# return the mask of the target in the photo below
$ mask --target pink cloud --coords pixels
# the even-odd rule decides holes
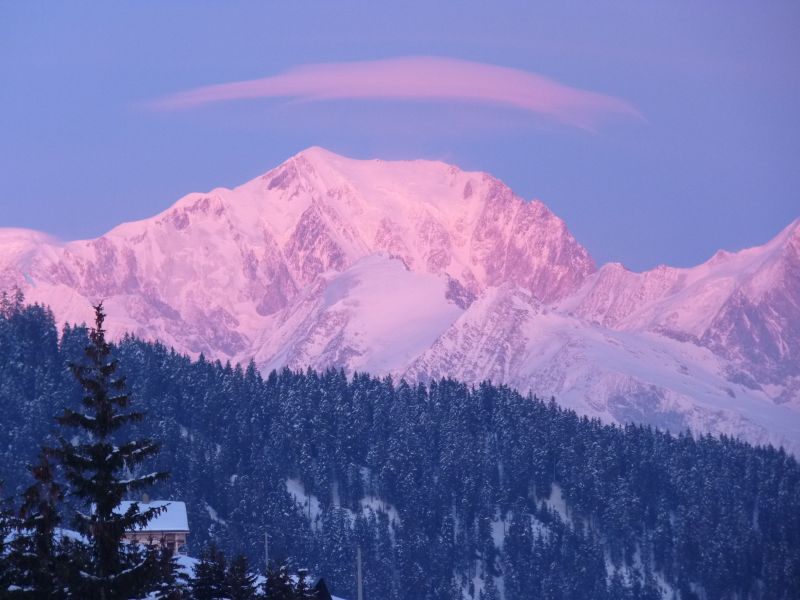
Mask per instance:
[[[289,98],[305,101],[318,101],[340,99],[373,99],[419,101],[460,101],[510,107],[545,116],[565,124],[592,130],[596,124],[608,117],[643,118],[638,110],[625,100],[608,95],[572,87],[534,73],[511,68],[448,58],[432,57],[405,57],[384,60],[304,65],[280,74],[259,79],[218,84],[175,93],[151,103],[151,107],[161,110],[174,110],[233,100],[268,98]]]

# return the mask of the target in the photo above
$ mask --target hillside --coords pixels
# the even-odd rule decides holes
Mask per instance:
[[[140,431],[164,443],[157,467],[172,471],[172,480],[153,495],[183,500],[188,504],[192,551],[214,538],[229,552],[245,551],[256,565],[262,560],[263,533],[269,531],[273,557],[289,557],[325,577],[336,595],[353,598],[353,568],[356,545],[364,549],[367,598],[449,600],[455,597],[514,600],[533,597],[573,599],[668,598],[676,590],[683,599],[791,599],[800,587],[800,467],[793,457],[773,448],[758,448],[727,438],[675,436],[640,426],[612,427],[504,387],[484,384],[474,388],[452,379],[438,379],[419,386],[363,374],[348,378],[342,371],[273,372],[263,379],[252,365],[245,369],[181,356],[161,345],[125,338],[116,349],[136,406],[149,411]],[[79,392],[64,365],[81,357],[86,331],[69,327],[59,339],[53,316],[45,308],[9,305],[0,317],[0,400],[6,434],[0,457],[0,475],[11,493],[26,483],[25,465],[53,430],[52,417],[63,406],[79,402]]]

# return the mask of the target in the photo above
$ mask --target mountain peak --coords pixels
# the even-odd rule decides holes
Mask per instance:
[[[475,377],[490,377],[525,388],[536,382],[542,391],[576,393],[572,366],[585,360],[583,348],[595,348],[590,364],[620,359],[618,368],[632,376],[648,372],[661,357],[638,352],[653,336],[678,338],[693,352],[718,352],[720,361],[737,360],[736,371],[751,371],[755,363],[777,365],[762,382],[777,385],[779,372],[796,373],[795,332],[771,317],[778,314],[798,323],[787,307],[798,306],[796,278],[799,220],[763,247],[719,256],[716,262],[691,269],[660,268],[640,274],[609,264],[598,273],[588,252],[572,236],[563,222],[538,200],[527,202],[496,178],[432,160],[399,161],[357,160],[315,146],[301,151],[271,171],[236,188],[189,194],[153,218],[120,226],[98,239],[56,244],[35,231],[0,229],[0,289],[21,285],[29,300],[50,305],[60,322],[81,322],[90,317],[90,301],[105,298],[112,336],[127,331],[144,339],[159,340],[183,352],[282,367],[291,355],[294,364],[366,365],[377,370],[414,363],[436,371],[435,361],[458,367],[473,361]],[[702,383],[680,374],[663,385],[702,392]],[[756,346],[764,351],[751,360],[743,351]],[[608,390],[587,390],[602,403]],[[787,399],[797,398],[793,387],[785,386]],[[763,314],[756,330],[746,323]],[[630,345],[631,354],[612,350]],[[705,362],[716,370],[716,357]],[[658,384],[644,376],[642,385]],[[678,343],[668,339],[666,352]],[[439,348],[431,355],[423,346]]]
[[[6,265],[18,263],[26,257],[42,252],[44,248],[61,246],[62,242],[47,234],[34,230],[22,228],[6,228],[0,227],[0,271]],[[0,291],[2,288],[2,279],[0,279]]]
[[[403,173],[404,177],[420,178],[423,174],[456,177],[461,175],[480,179],[487,178],[497,182],[497,180],[484,172],[466,171],[454,164],[434,159],[385,159],[377,157],[365,158],[356,158],[339,154],[319,146],[312,146],[295,154],[274,170],[278,170],[289,165],[304,165],[322,170],[331,169],[339,170],[348,174],[386,172]]]
[[[794,242],[800,239],[800,217],[791,222],[778,236],[778,237],[783,239],[787,242]]]
[[[57,239],[45,233],[35,230],[25,228],[5,227],[0,227],[0,244],[4,249],[7,244],[33,244],[42,243],[57,244],[59,243]]]
[[[341,155],[320,146],[311,146],[302,150],[291,157],[285,162],[300,160],[305,160],[313,164],[357,160],[352,158]]]

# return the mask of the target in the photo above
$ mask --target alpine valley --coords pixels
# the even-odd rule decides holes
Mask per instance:
[[[189,194],[156,217],[119,226],[97,239],[62,243],[40,232],[0,228],[0,289],[20,288],[29,301],[50,305],[59,323],[91,321],[91,303],[104,299],[112,337],[128,332],[146,340],[157,340],[186,354],[235,362],[254,361],[262,372],[285,366],[295,369],[336,367],[423,383],[449,376],[475,385],[486,379],[546,398],[606,422],[640,422],[675,431],[692,429],[800,450],[800,218],[765,245],[732,253],[721,251],[696,268],[659,267],[637,274],[616,263],[599,267],[562,221],[539,201],[525,201],[495,177],[432,161],[351,160],[319,148],[309,148],[269,172],[234,189]]]

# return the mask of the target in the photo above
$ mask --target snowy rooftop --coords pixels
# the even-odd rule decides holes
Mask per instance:
[[[144,527],[136,529],[139,531],[149,532],[178,531],[189,531],[186,507],[184,502],[165,500],[153,500],[149,502],[137,502],[140,513],[149,509],[166,506],[166,510],[161,513],[153,519]],[[130,501],[122,501],[115,511],[121,514],[127,511],[134,502]]]

